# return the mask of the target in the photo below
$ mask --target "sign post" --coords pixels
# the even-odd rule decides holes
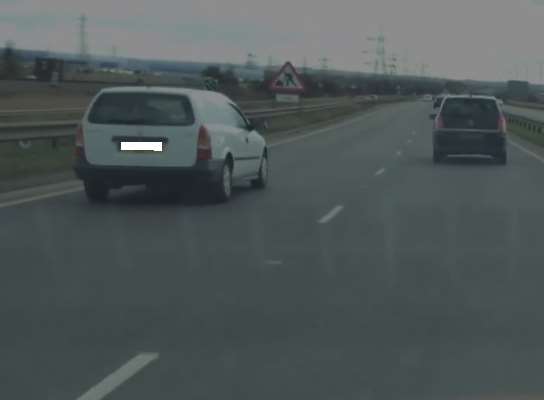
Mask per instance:
[[[276,101],[281,102],[298,103],[300,99],[300,94],[304,92],[305,88],[302,79],[291,62],[286,62],[270,82],[269,87],[270,91],[276,94]]]

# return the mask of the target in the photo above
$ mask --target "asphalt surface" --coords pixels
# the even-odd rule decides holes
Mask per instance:
[[[100,399],[109,391],[108,400],[170,399],[335,399],[499,399],[541,398],[544,393],[544,312],[542,226],[544,219],[543,162],[511,146],[507,167],[484,158],[456,158],[435,166],[431,160],[431,103],[416,102],[387,106],[335,129],[271,148],[271,186],[263,192],[240,187],[229,204],[212,206],[191,195],[179,203],[136,188],[114,192],[110,203],[90,206],[81,192],[0,208],[1,271],[0,290],[1,330],[0,399]]]
[[[542,110],[526,108],[514,106],[507,105],[503,105],[504,111],[512,114],[531,119],[537,121],[544,122],[544,109]]]

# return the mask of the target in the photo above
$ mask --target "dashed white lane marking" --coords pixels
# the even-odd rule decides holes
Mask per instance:
[[[408,139],[406,142],[407,144],[411,144],[412,143],[412,139]]]
[[[544,163],[544,158],[541,156],[526,148],[520,144],[517,143],[509,139],[508,142],[515,147],[521,151],[534,158],[543,163]]]
[[[403,153],[402,150],[398,150],[396,153],[396,155],[400,157],[400,155],[401,157]]]
[[[416,135],[416,131],[412,131],[411,133],[413,137],[414,136]]]
[[[0,203],[0,208],[4,208],[17,205],[40,200],[56,197],[72,193],[80,192],[84,189],[81,186],[76,188],[72,188],[64,190],[52,192],[34,196],[23,198],[21,199],[8,201]]]
[[[159,353],[141,353],[134,357],[118,369],[109,375],[96,385],[91,388],[84,394],[77,398],[77,400],[100,400],[104,398],[129,379],[135,375],[149,364],[154,361],[159,357]]]
[[[384,168],[383,168],[379,169],[379,170],[375,172],[375,176],[379,176],[385,173],[386,171],[386,169]]]
[[[329,222],[335,217],[342,211],[344,207],[341,205],[337,205],[330,211],[320,219],[319,219],[318,223],[321,224],[325,224]]]

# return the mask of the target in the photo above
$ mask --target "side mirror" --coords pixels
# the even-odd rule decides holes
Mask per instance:
[[[430,114],[429,117],[430,120],[434,120],[436,118],[437,114]]]
[[[268,128],[268,124],[266,120],[257,118],[251,118],[250,120],[249,118],[249,123],[248,128],[247,126],[248,131],[256,130],[261,131],[261,130],[265,130]]]

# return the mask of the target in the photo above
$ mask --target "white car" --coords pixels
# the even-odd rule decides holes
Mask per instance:
[[[221,94],[209,91],[175,88],[143,87],[121,87],[102,90],[95,96],[83,117],[76,134],[76,159],[74,167],[77,176],[83,181],[86,194],[90,201],[106,201],[110,188],[119,188],[126,185],[166,185],[173,189],[183,190],[187,182],[203,183],[217,201],[229,201],[233,180],[249,180],[254,188],[265,188],[268,180],[268,152],[265,139],[256,130],[255,124],[248,120],[233,101]]]

